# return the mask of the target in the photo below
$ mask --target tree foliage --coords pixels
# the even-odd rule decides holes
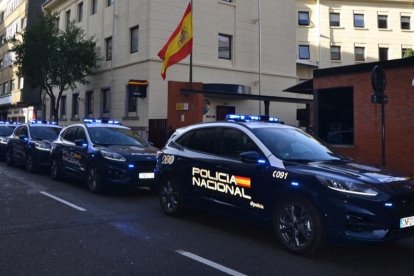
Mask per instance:
[[[404,54],[403,58],[410,57],[414,56],[414,50],[410,48],[408,49],[404,52]]]
[[[96,45],[94,38],[86,38],[83,30],[72,23],[64,30],[59,30],[56,24],[58,19],[56,15],[40,15],[36,22],[26,29],[24,33],[20,34],[21,37],[12,39],[12,50],[16,55],[16,59],[15,63],[18,69],[18,75],[23,76],[30,86],[34,88],[37,87],[45,91],[51,100],[50,106],[52,119],[58,121],[60,101],[63,92],[67,89],[74,89],[80,84],[88,84],[87,76],[91,74],[97,67],[100,56],[99,49]]]

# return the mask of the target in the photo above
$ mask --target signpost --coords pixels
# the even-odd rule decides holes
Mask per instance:
[[[374,92],[371,96],[371,102],[375,104],[381,104],[381,112],[382,130],[381,128],[382,134],[382,165],[385,166],[385,105],[387,102],[387,97],[385,94],[386,81],[386,77],[384,69],[381,65],[375,65],[371,72],[371,81]]]

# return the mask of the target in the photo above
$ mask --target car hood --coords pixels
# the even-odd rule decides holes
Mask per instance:
[[[286,162],[286,165],[294,170],[297,170],[302,172],[325,177],[343,177],[357,179],[357,180],[374,184],[378,184],[400,182],[410,182],[414,184],[409,177],[402,176],[381,168],[371,166],[357,163],[347,160],[334,160],[332,161],[293,163]]]
[[[100,149],[118,153],[126,157],[143,156],[150,156],[155,158],[157,150],[156,148],[151,146],[147,147],[143,147],[124,145],[111,145],[103,147],[99,147]]]

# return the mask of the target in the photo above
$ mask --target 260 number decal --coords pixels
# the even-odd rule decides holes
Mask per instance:
[[[283,179],[287,179],[288,175],[288,172],[278,171],[274,171],[272,175],[274,177],[272,178]]]

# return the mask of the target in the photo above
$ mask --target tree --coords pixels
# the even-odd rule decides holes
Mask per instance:
[[[410,48],[408,48],[404,53],[404,54],[403,58],[410,57],[414,56],[414,50]]]
[[[12,50],[16,55],[16,59],[15,63],[18,69],[18,75],[24,78],[32,88],[38,88],[45,91],[50,99],[51,116],[54,121],[58,122],[58,117],[61,97],[63,92],[67,89],[74,89],[80,84],[88,84],[87,77],[95,70],[100,59],[100,52],[93,38],[85,38],[84,31],[72,23],[63,31],[58,29],[56,25],[58,19],[56,15],[40,15],[36,22],[22,34],[20,39],[14,37],[11,41],[13,45]]]

